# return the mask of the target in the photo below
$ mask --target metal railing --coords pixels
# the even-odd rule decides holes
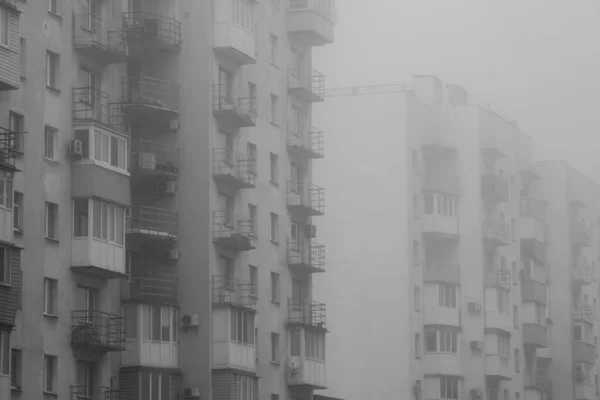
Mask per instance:
[[[510,232],[508,224],[502,222],[490,221],[485,221],[483,224],[483,235],[484,239],[489,240],[496,240],[505,243],[509,243],[510,239]]]
[[[241,97],[236,100],[229,90],[229,85],[218,83],[213,85],[212,107],[214,112],[230,112],[234,113],[238,116],[254,123],[257,116],[257,102],[256,98],[247,98]]]
[[[165,147],[163,144],[144,140],[138,140],[132,144],[132,154],[136,156],[137,160],[137,165],[141,168],[149,170],[174,175],[178,175],[179,165],[178,150]]]
[[[587,305],[583,305],[578,308],[574,308],[572,311],[572,316],[573,320],[579,321],[583,321],[592,324],[594,319],[593,307]]]
[[[552,392],[552,384],[549,378],[549,370],[545,368],[537,368],[530,372],[525,372],[525,388],[534,388],[546,392]]]
[[[572,241],[585,245],[590,245],[592,238],[591,228],[580,222],[573,222],[571,225],[571,231]]]
[[[131,215],[129,218],[130,228],[134,229],[151,231],[162,232],[173,235],[177,235],[177,212],[173,210],[144,206],[133,206],[131,209]]]
[[[325,193],[324,188],[311,184],[307,189],[302,181],[288,181],[287,202],[288,206],[293,207],[297,207],[302,206],[316,211],[316,213],[320,214],[324,213],[325,203]]]
[[[543,200],[526,197],[522,197],[520,200],[520,211],[522,216],[530,215],[539,220],[544,221],[546,217],[546,202]]]
[[[312,11],[316,13],[322,17],[333,23],[337,23],[337,12],[335,4],[335,0],[290,0],[289,7],[288,11],[294,12],[295,11]]]
[[[323,303],[301,299],[288,298],[288,323],[293,324],[297,324],[308,325],[320,328],[326,329],[326,305]]]
[[[288,238],[287,243],[287,257],[289,265],[305,265],[311,268],[324,270],[325,266],[325,246],[308,240],[303,241],[296,238]]]
[[[179,291],[179,278],[176,274],[144,271],[138,274],[134,273],[129,281],[123,282],[128,290],[123,297],[124,300],[154,301],[165,304],[177,304]]]
[[[179,48],[182,42],[181,35],[181,22],[175,19],[158,15],[148,13],[132,12],[123,13],[124,22],[127,29],[127,36],[128,40],[143,42],[154,42],[156,46],[162,47],[167,46]]]
[[[234,214],[233,210],[226,210],[222,211],[213,211],[213,238],[214,240],[229,238],[236,234],[250,237],[255,235],[255,229],[253,221],[247,218],[237,217]]]
[[[318,157],[324,157],[324,152],[323,131],[313,127],[309,132],[305,133],[300,132],[300,129],[294,128],[290,128],[288,131],[288,148],[298,147],[307,150]]]
[[[499,287],[506,290],[510,290],[512,282],[512,270],[508,269],[491,268],[491,269],[486,270],[485,277],[485,281],[488,286]]]
[[[127,55],[128,51],[126,36],[126,32],[123,28],[108,29],[109,24],[102,20],[100,16],[94,14],[84,13],[75,15],[75,20],[74,47],[87,47],[92,46],[101,48],[105,50]]]
[[[81,87],[72,89],[73,101],[73,120],[99,123],[123,133],[127,133],[121,111],[120,105],[111,101],[111,95],[97,88],[91,87]]]
[[[155,106],[173,110],[179,110],[179,85],[172,82],[145,76],[131,76],[123,79],[121,84],[122,94],[121,103],[128,104],[133,104]]]
[[[21,133],[14,132],[8,129],[0,127],[0,169],[15,170],[15,161],[17,154],[17,146],[20,134]]]
[[[313,69],[309,78],[303,76],[303,72],[298,70],[297,66],[288,66],[288,87],[291,89],[304,89],[323,99],[325,96],[325,75]]]
[[[237,306],[255,310],[257,305],[256,286],[255,284],[249,281],[242,280],[229,275],[215,275],[212,280],[213,300],[213,305],[224,305]]]
[[[591,283],[595,281],[595,271],[591,265],[579,264],[574,264],[573,267],[573,279],[576,281],[583,281]]]
[[[97,346],[107,349],[120,350],[124,349],[124,324],[123,317],[117,314],[93,310],[76,310],[72,312],[72,322],[71,341],[73,346]]]
[[[216,176],[229,176],[237,179],[249,185],[254,186],[256,178],[256,159],[252,158],[246,154],[241,153],[235,154],[234,152],[224,148],[215,148],[213,151],[213,174]]]

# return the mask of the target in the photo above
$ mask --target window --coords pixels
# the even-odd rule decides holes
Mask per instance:
[[[508,314],[509,312],[509,296],[510,292],[507,290],[502,289],[498,288],[497,290],[498,304],[498,312],[502,314]]]
[[[325,360],[325,336],[323,333],[312,331],[305,331],[305,356],[308,358],[323,361]]]
[[[509,392],[508,389],[504,389],[503,393],[504,397],[504,400],[510,400]]]
[[[275,125],[279,124],[278,123],[279,105],[279,99],[277,95],[271,94],[270,97],[270,122]]]
[[[11,383],[11,387],[19,389],[21,388],[22,380],[22,353],[20,349],[11,349],[11,364],[10,371]]]
[[[58,14],[59,10],[58,11],[58,6],[59,0],[48,0],[48,11],[55,14]]]
[[[127,305],[123,307],[124,318],[124,322],[125,338],[128,339],[133,339],[137,338],[138,333],[137,329],[138,325],[138,310],[137,306],[133,305]]]
[[[124,245],[125,208],[109,203],[94,199],[92,201],[92,237],[120,245]],[[75,214],[75,223],[85,225],[81,220],[86,218],[85,214],[81,215]],[[81,205],[79,210],[74,210],[83,212]]]
[[[20,40],[20,48],[19,52],[20,60],[20,76],[21,78],[25,78],[26,74],[26,43],[25,39],[21,37]]]
[[[12,177],[10,173],[0,171],[0,207],[4,207],[8,209],[12,209],[13,205],[13,192]]]
[[[420,257],[419,252],[419,242],[415,240],[413,242],[413,262],[415,266],[419,266]]]
[[[254,345],[255,341],[254,334],[255,330],[254,321],[254,314],[239,310],[231,309],[231,339],[232,341],[247,345]]]
[[[94,396],[95,372],[95,364],[91,363],[92,362],[77,361],[76,368],[76,373],[77,385],[79,388],[78,394],[91,398]]]
[[[439,306],[444,307],[457,308],[457,286],[449,284],[439,284]]]
[[[517,272],[517,267],[516,262],[512,262],[512,273],[513,285],[518,285],[518,277],[519,279]]]
[[[50,202],[45,202],[45,234],[46,238],[53,239],[58,239],[58,205]]]
[[[12,280],[11,278],[11,274],[10,251],[7,247],[0,247],[0,283],[3,284],[10,285]]]
[[[51,160],[55,160],[55,145],[57,133],[57,130],[46,125],[45,130],[45,149],[44,158]]]
[[[0,375],[9,375],[10,373],[10,331],[6,330],[0,330]]]
[[[257,208],[256,206],[252,204],[248,204],[248,216],[250,223],[250,233],[256,235],[257,231]]]
[[[445,399],[454,399],[454,400],[458,399],[458,377],[442,376],[440,378],[440,398]]]
[[[257,114],[257,85],[251,82],[248,82],[248,90],[249,104],[249,108],[250,114],[256,116]]]
[[[278,177],[279,179],[278,172],[278,155],[273,153],[270,153],[270,182],[276,184],[278,184]]]
[[[57,307],[56,308],[57,292],[57,280],[49,278],[44,278],[44,309],[43,311],[45,315],[52,315],[52,316],[56,315]]]
[[[421,307],[420,294],[420,288],[418,287],[414,287],[414,307],[415,311],[420,311]]]
[[[515,368],[515,372],[520,372],[520,353],[519,349],[514,348]]]
[[[13,228],[18,231],[23,231],[23,194],[19,192],[15,191],[14,194],[14,205],[13,224]]]
[[[271,65],[276,66],[278,65],[278,48],[279,44],[277,36],[273,35],[270,35],[270,59]]]
[[[140,380],[141,394],[139,398],[153,400],[171,400],[171,377],[168,373],[150,372],[144,371],[140,373]]]
[[[275,363],[279,363],[280,362],[279,357],[279,334],[277,333],[271,333],[271,362]]]
[[[57,357],[50,355],[44,355],[44,392],[55,393],[56,391],[55,384],[56,386],[57,366]]]
[[[546,309],[545,305],[537,303],[535,303],[535,323],[541,325],[546,325],[545,320],[546,322]]]
[[[7,9],[3,7],[0,7],[0,45],[9,47],[10,43],[10,36],[9,25],[10,27],[9,13]]]
[[[414,346],[415,344],[415,358],[417,359],[421,359],[421,336],[418,332],[416,335],[415,333],[415,341]]]
[[[142,340],[148,340],[156,342],[177,342],[178,338],[178,328],[179,324],[178,309],[167,307],[141,305],[141,316],[139,329]],[[137,331],[137,312],[133,307],[128,316],[130,320],[124,322],[129,329],[128,335],[134,335]]]
[[[257,296],[258,288],[258,268],[255,266],[250,265],[249,267],[249,271],[250,281],[252,285],[251,288],[251,295],[256,296]]]
[[[127,170],[127,142],[125,138],[105,132],[97,130],[94,130],[93,135],[94,141],[93,139],[92,149],[84,150],[84,155],[86,153],[93,154],[93,159],[101,164],[125,171]],[[84,144],[92,142],[85,140]]]
[[[55,53],[51,51],[47,51],[46,56],[46,85],[51,88],[58,89],[59,85],[59,72],[60,58],[59,54]]]
[[[271,394],[271,400],[279,400],[279,394]]]
[[[515,329],[518,329],[519,325],[519,313],[518,306],[514,305],[513,308],[513,325]]]
[[[235,287],[234,280],[235,268],[233,259],[227,257],[219,256],[219,272],[223,279],[223,286],[233,290]]]
[[[254,34],[255,27],[254,4],[254,0],[233,0],[232,5],[232,19],[233,23]]]
[[[256,144],[248,142],[250,143],[247,143],[247,154],[248,158],[251,162],[250,167],[251,167],[251,171],[250,172],[254,173],[256,175],[257,171],[256,169],[257,151]]]
[[[278,243],[279,239],[279,226],[278,215],[271,212],[270,217],[270,240],[275,243]]]
[[[453,331],[445,330],[425,330],[426,342],[426,352],[457,353],[457,332]]]
[[[237,391],[238,395],[236,400],[253,400],[254,396],[253,397],[254,389],[254,378],[249,376],[241,375],[237,375]]]
[[[511,236],[512,242],[516,242],[516,234],[517,236],[516,227],[516,221],[515,219],[511,219]]]
[[[500,362],[501,366],[508,367],[508,363],[510,356],[510,340],[508,336],[499,335],[497,338],[498,354],[500,357]]]
[[[271,301],[275,303],[279,303],[280,300],[279,275],[280,274],[272,272],[271,275]]]
[[[24,116],[16,112],[10,111],[9,114],[9,130],[17,134],[14,140],[11,144],[17,152],[24,152],[24,137],[25,127]]]

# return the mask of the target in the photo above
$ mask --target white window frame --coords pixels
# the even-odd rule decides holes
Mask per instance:
[[[305,354],[306,358],[314,361],[318,361],[325,362],[325,337],[324,333],[316,331],[306,330],[304,331],[305,339]]]
[[[169,344],[178,343],[178,338],[179,332],[178,328],[179,318],[179,312],[175,307],[146,305],[140,305],[140,311],[139,324],[136,324],[137,339],[146,342]],[[154,309],[159,309],[159,319],[158,323],[159,329],[159,338],[155,338],[153,334],[153,329],[155,328]],[[163,329],[169,327],[169,340],[163,340],[164,336]]]
[[[242,29],[248,33],[254,35],[255,29],[255,6],[253,0],[232,0],[232,20],[233,24]]]
[[[0,246],[0,258],[2,265],[0,265],[0,285],[4,285],[9,286],[12,284],[12,268],[11,255],[11,251],[8,247]]]
[[[510,311],[510,291],[501,288],[497,288],[497,305],[498,313],[506,315],[508,315]]]
[[[44,293],[43,314],[47,316],[57,316],[57,302],[58,284],[58,280],[44,277]]]
[[[125,247],[125,238],[126,208],[115,204],[95,199],[88,199],[88,236],[94,240],[103,242],[120,247]],[[97,233],[95,228],[98,224],[99,232],[99,236],[96,236]],[[98,222],[96,219],[96,215],[99,210]],[[73,223],[76,224],[76,219],[73,215]],[[120,232],[116,229],[119,225],[121,226]]]
[[[128,173],[128,142],[126,138],[122,136],[98,129],[89,130],[89,157],[97,165],[103,166],[105,168],[123,173]],[[115,138],[122,146],[117,145],[116,165],[113,165],[112,142]],[[123,167],[119,167],[119,149],[123,149]],[[99,137],[99,143],[96,142],[96,137]]]
[[[270,97],[270,123],[277,126],[279,118],[278,119],[279,113],[279,97],[271,92]]]
[[[247,346],[254,346],[256,342],[256,338],[254,337],[255,329],[255,314],[239,309],[232,308],[231,311],[229,339],[232,342]]]
[[[55,161],[56,159],[56,146],[57,136],[58,130],[50,126],[46,125],[44,132],[44,158],[48,160]]]
[[[47,239],[58,240],[58,233],[59,229],[58,228],[59,219],[58,217],[59,213],[58,204],[50,202],[45,202],[45,236]],[[53,228],[51,233],[50,231],[50,224]]]
[[[440,307],[457,308],[458,299],[458,286],[456,285],[444,283],[438,283],[438,304]]]
[[[57,368],[58,360],[57,356],[45,354],[44,357],[44,365],[43,390],[45,393],[49,393],[56,394]],[[48,379],[49,372],[51,372],[50,377],[50,382]],[[50,367],[51,371],[48,370]]]
[[[60,56],[59,54],[49,50],[47,50],[46,55],[46,86],[53,89],[58,90],[60,85]]]
[[[253,400],[254,396],[254,383],[255,385],[254,378],[249,376],[238,374],[237,377],[237,400]]]
[[[459,396],[459,378],[454,376],[440,376],[440,399],[445,399],[458,400]]]

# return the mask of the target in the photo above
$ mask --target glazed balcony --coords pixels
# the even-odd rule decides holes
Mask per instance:
[[[295,66],[290,66],[288,69],[288,90],[291,95],[302,101],[310,103],[315,102],[320,102],[324,101],[325,93],[325,76],[321,73],[313,69],[310,73],[304,73]]]
[[[179,114],[179,85],[175,83],[147,76],[131,76],[122,79],[121,86],[122,94],[120,103],[122,111],[132,120],[141,119],[161,119],[170,120]]]
[[[457,353],[425,352],[422,357],[423,361],[423,371],[426,376],[447,375],[462,376],[462,367],[461,358]]]
[[[431,171],[426,171],[423,183],[423,192],[428,193],[438,193],[445,194],[450,196],[457,197],[460,195],[460,184],[458,175],[453,174],[449,174]]]
[[[306,300],[301,300],[289,298],[288,301],[288,325],[294,326],[301,326],[307,328],[317,329],[323,331],[327,331],[326,326],[326,305],[323,303]]]
[[[253,282],[238,279],[232,276],[222,275],[216,275],[212,277],[212,288],[213,298],[212,303],[213,307],[225,307],[242,308],[256,312],[258,299],[257,294],[257,287]]]
[[[433,263],[427,262],[426,265],[423,276],[424,283],[447,283],[451,284],[460,285],[460,267],[458,264],[446,263]]]
[[[497,354],[485,355],[485,369],[486,378],[490,380],[496,381],[505,380],[510,380],[512,373],[512,361],[510,357],[499,355]]]
[[[592,236],[591,229],[584,224],[579,222],[571,222],[571,242],[574,246],[585,247],[592,245]]]
[[[308,188],[301,182],[288,181],[287,186],[287,206],[291,213],[301,219],[311,216],[320,216],[324,215],[325,201],[325,193],[323,188],[313,184],[309,185]]]
[[[546,247],[545,243],[538,237],[534,238],[520,238],[521,248],[521,255],[525,258],[530,258],[540,263],[545,264],[547,259],[546,254]],[[526,233],[522,232],[527,228],[523,226],[520,232]],[[527,225],[525,223],[522,225]]]
[[[149,13],[131,12],[123,13],[124,24],[127,34],[127,41],[133,54],[148,52],[165,51],[179,51],[182,42],[181,35],[181,22],[175,19]]]
[[[74,125],[97,124],[122,134],[127,133],[119,104],[112,102],[111,95],[94,87],[81,87],[72,89],[73,103],[73,121]]]
[[[20,83],[20,67],[21,63],[20,34],[19,32],[21,11],[17,7],[16,0],[0,0],[0,9],[5,13],[8,24],[7,27],[3,26],[4,32],[7,36],[7,45],[0,46],[0,91],[6,91],[19,89]]]
[[[253,3],[249,6],[253,9],[246,11],[253,16],[242,21],[235,21],[238,17],[233,9],[236,5],[234,0],[222,0],[216,3],[214,13],[213,47],[216,54],[221,56],[239,66],[252,64],[256,64],[256,45]]]
[[[304,241],[297,238],[288,238],[287,243],[287,255],[288,265],[290,269],[300,272],[317,273],[325,272],[325,246],[313,242],[309,240]]]
[[[73,42],[75,51],[105,65],[126,62],[128,55],[128,51],[126,30],[116,27],[116,19],[112,24],[107,21],[101,19],[99,15],[93,14],[85,13],[74,16],[74,29]]]
[[[18,156],[17,146],[20,134],[21,133],[14,132],[6,128],[0,127],[0,170],[8,172],[17,172],[18,170],[15,164],[17,154]]]
[[[106,388],[100,388],[96,386],[79,385],[75,385],[70,387],[71,392],[71,396],[69,400],[122,400],[124,396],[122,391],[116,389]],[[180,400],[178,399],[172,399],[175,400]]]
[[[177,215],[177,211],[169,209],[159,208],[141,205],[136,205],[131,207],[131,215],[128,219],[127,229],[126,233],[143,236],[147,239],[163,239],[172,241],[177,240],[178,232]]]
[[[583,305],[572,310],[572,318],[574,322],[583,322],[592,326],[594,322],[594,317],[593,308],[590,306]]]
[[[288,153],[293,157],[301,158],[307,160],[324,158],[324,152],[323,131],[313,127],[309,132],[303,133],[297,127],[288,129],[288,140],[287,145]]]
[[[122,282],[121,291],[121,303],[137,303],[176,306],[177,306],[179,294],[179,277],[174,273],[143,271],[131,275],[130,279]]]
[[[520,199],[520,212],[521,216],[529,216],[534,218],[542,223],[546,221],[546,209],[547,203],[543,200],[532,198],[526,197]]]
[[[591,371],[590,372],[590,376],[586,378],[579,376],[577,370],[574,374],[574,394],[573,398],[579,400],[590,400],[598,398],[598,393],[595,386]]]
[[[549,377],[549,370],[545,368],[538,368],[531,371],[525,372],[524,381],[525,389],[534,389],[548,394],[552,393],[552,383]]]
[[[441,282],[427,282],[423,287],[423,325],[442,325],[456,327],[461,327],[461,319],[460,302],[452,304],[450,298],[447,303],[441,304],[439,298],[440,286]],[[459,288],[455,287],[456,292],[459,292]]]
[[[337,21],[337,15],[334,0],[290,0],[287,12],[287,22],[288,34],[294,43],[301,46],[323,46],[334,42],[334,27]]]
[[[213,113],[218,122],[223,126],[230,129],[237,129],[247,127],[252,127],[256,126],[256,99],[246,98],[240,98],[234,100],[224,84],[213,84]]]
[[[510,244],[510,239],[509,226],[505,223],[497,221],[487,221],[483,223],[482,231],[483,235],[483,240],[486,247],[494,248],[500,246],[505,246]]]
[[[173,179],[177,177],[179,170],[179,159],[177,150],[156,142],[140,140],[132,144],[132,176],[142,178],[152,178]]]
[[[242,189],[254,188],[256,179],[256,160],[245,154],[240,153],[236,154],[224,148],[217,148],[213,150],[213,174],[216,182],[224,191],[233,192]]]
[[[213,242],[221,247],[234,252],[255,250],[254,240],[255,234],[253,221],[247,218],[242,218],[236,217],[232,210],[226,211],[217,211],[213,212]]]
[[[593,284],[595,281],[595,272],[591,265],[575,264],[572,268],[572,274],[573,284],[581,286]]]
[[[459,220],[454,216],[447,216],[437,213],[424,213],[422,219],[422,231],[425,239],[436,242],[451,241],[459,240]]]
[[[521,294],[523,302],[536,302],[542,304],[547,304],[547,287],[545,282],[541,282],[537,280],[525,276],[521,283]]]
[[[509,182],[502,177],[495,174],[483,174],[481,178],[481,183],[482,195],[486,201],[495,203],[506,202],[509,200]]]
[[[573,341],[572,347],[573,361],[576,363],[581,362],[593,365],[595,364],[597,355],[595,346],[593,343],[589,343],[582,341]]]
[[[544,348],[548,347],[548,329],[546,326],[536,323],[523,321],[523,344],[535,348]]]
[[[124,342],[125,338],[123,317],[117,314],[99,311],[100,310],[77,310],[72,312],[71,322],[72,326],[71,333],[71,343],[73,348],[85,352],[93,352],[97,354],[103,354],[107,352],[118,351],[124,350],[125,346]]]

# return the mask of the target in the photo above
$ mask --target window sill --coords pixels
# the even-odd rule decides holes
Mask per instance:
[[[280,186],[278,182],[273,180],[268,181],[270,182],[270,184],[276,187],[279,187]]]
[[[15,228],[13,228],[13,232],[20,235],[23,235],[24,233],[23,229]]]
[[[271,61],[270,64],[270,66],[278,70],[281,68],[275,63]]]
[[[45,317],[52,319],[58,319],[58,315],[56,314],[49,314],[44,312],[43,315]]]
[[[57,244],[59,243],[59,239],[48,237],[46,235],[45,239],[46,241],[51,242]]]
[[[276,122],[270,121],[270,124],[275,127],[279,128],[279,124]]]
[[[26,79],[26,77],[24,76],[20,76],[20,80],[23,81],[27,80]]]
[[[48,11],[48,14],[52,17],[59,20],[61,23],[63,18],[58,14],[54,12],[50,11]]]
[[[271,364],[274,366],[279,367],[281,365],[280,361],[271,361]]]
[[[21,392],[22,390],[21,386],[11,386],[11,389],[10,387],[11,392]]]
[[[58,166],[59,165],[59,161],[55,159],[47,158],[49,157],[44,157],[44,161],[49,164],[54,166]]]
[[[5,287],[9,288],[13,286],[9,283],[4,282],[0,282],[0,287]]]
[[[279,242],[271,239],[270,242],[275,245],[279,246]]]
[[[24,156],[24,151],[19,149],[15,149],[14,152],[16,155],[17,156]]]
[[[60,89],[47,85],[46,86],[47,90],[48,90],[54,94],[57,95],[61,94],[60,93]]]
[[[271,300],[271,304],[278,306],[280,306],[280,302],[279,301]]]
[[[45,396],[49,396],[56,397],[57,399],[58,395],[58,394],[54,392],[45,391],[44,389],[43,394]]]

